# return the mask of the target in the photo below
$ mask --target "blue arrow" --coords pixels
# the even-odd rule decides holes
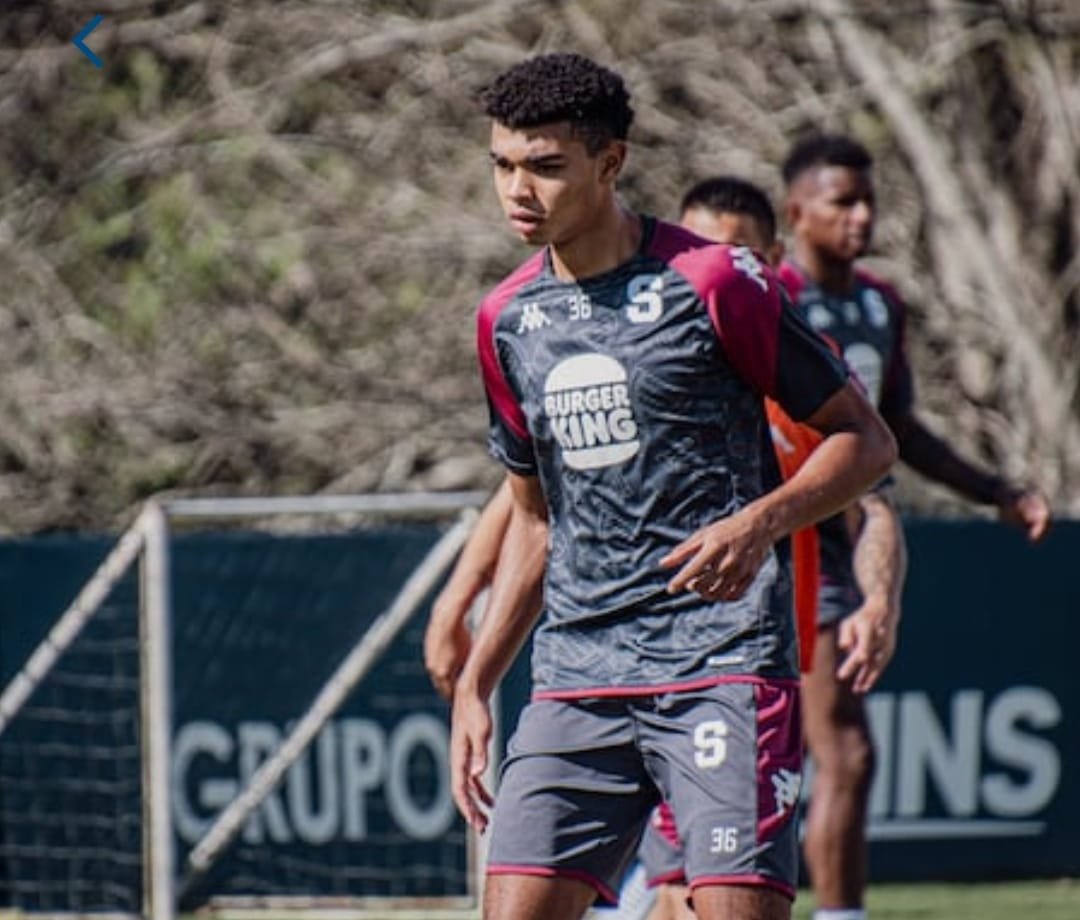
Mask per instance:
[[[101,68],[103,64],[102,60],[83,42],[95,28],[99,25],[104,16],[100,14],[93,17],[89,23],[76,35],[72,41],[73,45],[86,56],[96,67]]]

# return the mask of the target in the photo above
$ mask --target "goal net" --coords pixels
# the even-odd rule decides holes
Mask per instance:
[[[333,908],[359,916],[414,909],[426,917],[466,912],[476,904],[478,854],[450,799],[447,767],[448,713],[422,671],[421,638],[430,601],[466,537],[483,494],[189,500],[150,505],[105,558],[77,596],[14,669],[4,645],[30,647],[28,635],[0,644],[5,689],[0,696],[0,909],[57,914],[112,914],[170,920],[178,912],[209,906],[225,911]],[[311,532],[236,530],[237,519],[292,519],[324,514],[350,526]],[[41,583],[61,560],[40,553]],[[174,526],[215,520],[216,531]]]

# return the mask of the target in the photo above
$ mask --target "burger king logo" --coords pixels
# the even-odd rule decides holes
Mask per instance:
[[[568,467],[579,470],[593,469],[625,462],[639,451],[638,431],[630,403],[626,371],[616,360],[601,354],[589,353],[562,360],[548,375],[545,382],[544,410]]]

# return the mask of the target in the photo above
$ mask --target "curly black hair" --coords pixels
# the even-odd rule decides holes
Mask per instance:
[[[761,188],[746,180],[734,176],[723,175],[704,179],[692,187],[684,195],[681,202],[680,214],[697,207],[713,212],[748,215],[760,223],[770,242],[775,241],[777,225],[776,214],[768,196]]]
[[[629,102],[629,95],[621,76],[583,56],[572,53],[550,53],[530,58],[506,70],[480,92],[480,101],[486,114],[499,123],[514,130],[568,120],[575,134],[582,138],[590,155],[594,155],[613,139],[626,139],[634,114]]]
[[[860,170],[869,169],[873,164],[872,156],[863,144],[847,135],[835,134],[814,134],[796,143],[786,157],[782,167],[782,173],[785,184],[789,186],[800,176],[809,169],[820,166],[837,166]]]

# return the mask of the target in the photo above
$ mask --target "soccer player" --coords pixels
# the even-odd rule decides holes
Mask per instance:
[[[834,340],[895,434],[902,459],[923,475],[952,488],[974,502],[995,506],[1003,519],[1021,527],[1034,542],[1042,538],[1050,523],[1048,501],[1037,491],[978,470],[922,424],[914,414],[914,387],[904,347],[905,306],[894,290],[856,265],[870,244],[875,212],[871,157],[863,145],[843,135],[817,135],[794,145],[783,165],[787,218],[793,237],[793,255],[779,271],[797,309],[817,331]],[[860,604],[851,566],[851,540],[842,520],[834,517],[819,525],[822,559],[819,624],[813,668],[803,679],[804,730],[816,769],[803,843],[818,907],[815,920],[862,920],[867,871],[865,825],[875,758],[862,699],[851,684],[835,677],[843,650],[840,638],[845,619]]]
[[[878,488],[864,495],[846,515],[853,529],[854,569],[862,599],[859,609],[842,622],[839,643],[846,655],[837,672],[837,680],[850,682],[857,693],[871,690],[895,651],[906,556],[900,519],[887,491]],[[764,255],[771,266],[779,266],[784,247],[778,236],[776,214],[765,191],[739,177],[721,176],[702,180],[684,194],[680,208],[680,223],[708,240],[749,247]],[[690,920],[679,839],[674,816],[663,804],[649,821],[640,851],[648,884],[658,887],[657,900],[648,920]],[[793,560],[801,669],[804,673],[811,667],[816,630],[819,555],[816,529],[811,527],[793,534]],[[821,440],[814,431],[791,420],[772,400],[766,400],[775,451],[784,478],[791,478]]]
[[[651,808],[664,797],[679,815],[695,911],[703,919],[787,920],[796,874],[795,797],[774,795],[777,784],[797,788],[801,744],[790,588],[783,537],[849,503],[885,474],[896,454],[889,432],[827,347],[785,305],[774,275],[748,250],[710,244],[677,227],[622,209],[615,195],[633,112],[621,77],[576,54],[553,54],[530,59],[501,74],[484,92],[496,192],[513,232],[540,250],[485,297],[478,314],[478,351],[491,413],[491,448],[508,469],[511,512],[485,615],[453,692],[450,779],[455,802],[474,829],[492,828],[483,915],[489,920],[579,918],[593,900],[611,901]],[[533,698],[520,715],[494,802],[483,781],[491,732],[489,696],[535,622],[535,594],[543,585],[543,611],[533,639]],[[767,395],[823,436],[822,443],[793,479],[778,486],[762,402]]]

